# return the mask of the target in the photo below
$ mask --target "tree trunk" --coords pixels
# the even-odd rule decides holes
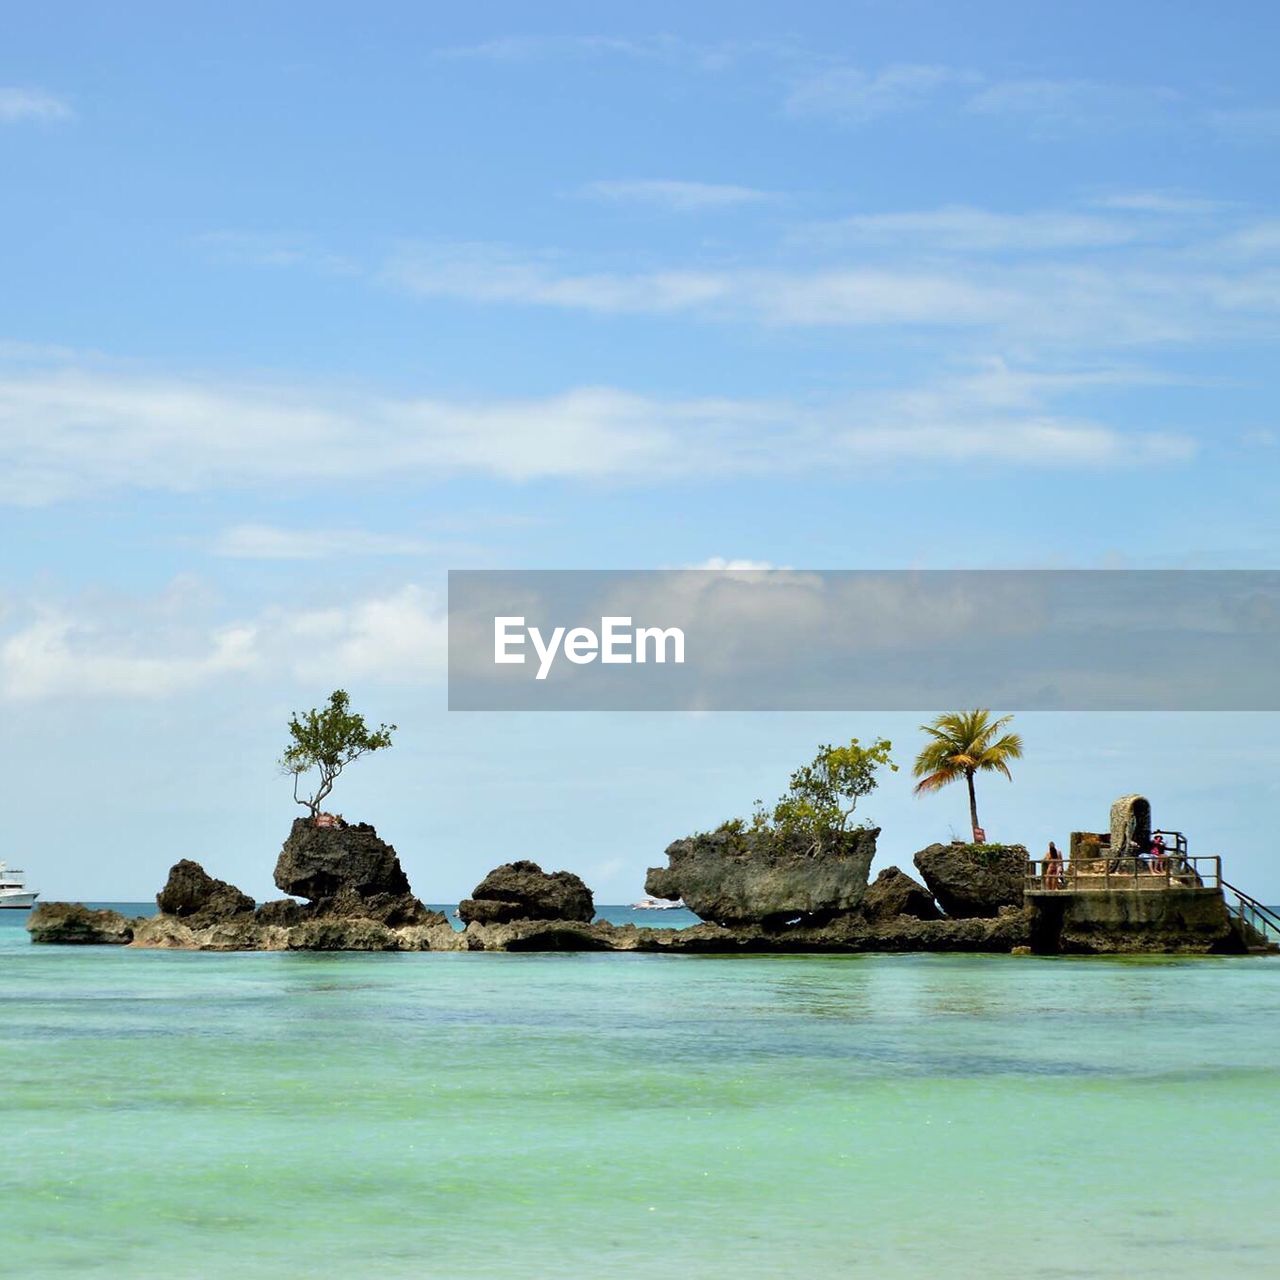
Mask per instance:
[[[974,781],[974,775],[972,771],[966,771],[966,779],[969,797],[973,837],[974,843],[978,842],[979,822],[976,804],[976,797]]]

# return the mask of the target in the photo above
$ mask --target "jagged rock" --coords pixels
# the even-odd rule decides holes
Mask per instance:
[[[522,860],[502,865],[490,872],[474,890],[472,897],[459,904],[459,916],[465,923],[500,924],[518,920],[554,920],[590,923],[594,916],[594,905],[591,891],[579,876],[567,871],[545,873],[537,863]]]
[[[705,920],[724,925],[780,925],[793,916],[823,918],[856,910],[863,901],[879,828],[868,828],[833,834],[830,848],[814,854],[805,838],[782,839],[774,833],[724,828],[673,842],[667,849],[668,868],[650,868],[645,883],[646,893],[663,898],[682,898],[686,905]]]
[[[457,930],[442,916],[440,922],[427,924],[413,924],[401,927],[396,930],[399,940],[399,949],[405,951],[460,951],[468,949],[463,932]]]
[[[354,917],[342,919],[319,918],[305,921],[286,930],[285,947],[290,950],[354,951],[395,951],[400,949],[400,936],[385,924],[371,919]]]
[[[304,911],[303,918],[364,918],[377,920],[392,927],[434,924],[447,921],[443,913],[430,910],[411,893],[398,894],[376,893],[365,896],[348,887],[330,897],[319,900]]]
[[[540,920],[519,919],[505,922],[469,924],[464,936],[468,949],[495,951],[574,951],[636,950],[635,933],[639,932],[631,925],[632,935],[606,922],[590,923],[567,920]]]
[[[410,892],[410,885],[393,847],[380,839],[372,825],[364,824],[318,827],[309,818],[297,818],[275,864],[274,883],[286,894],[315,901],[333,897],[346,887],[365,897],[377,894],[403,895]]]
[[[997,915],[1002,906],[1021,907],[1026,879],[1028,856],[1026,848],[1020,845],[1003,846],[956,844],[933,844],[915,855],[914,862],[928,888],[946,915],[958,918],[989,918]]]
[[[210,876],[199,863],[189,859],[183,859],[172,866],[167,882],[155,899],[161,913],[179,918],[195,918],[210,922],[232,918],[254,912],[255,901],[230,883]]]
[[[380,839],[371,824],[360,824],[317,827],[309,818],[296,818],[276,864],[274,882],[286,894],[311,900],[302,918],[342,917],[375,919],[391,925],[429,923],[434,915],[414,896],[394,848]]]
[[[924,920],[939,919],[941,914],[932,896],[924,886],[895,866],[883,869],[869,887],[862,903],[862,917],[871,922],[889,921],[900,915]]]
[[[194,932],[194,946],[201,950],[224,951],[287,950],[289,930],[281,925],[261,925],[253,919],[241,919],[218,921]]]
[[[159,949],[197,949],[195,933],[189,924],[174,917],[162,915],[137,920],[130,945],[136,948]]]
[[[44,944],[93,945],[127,945],[133,937],[135,921],[109,909],[91,909],[77,903],[55,902],[43,902],[34,907],[26,923],[32,942]]]
[[[264,926],[282,926],[287,927],[301,922],[304,917],[302,905],[290,898],[267,901],[258,906],[255,915],[257,923]]]

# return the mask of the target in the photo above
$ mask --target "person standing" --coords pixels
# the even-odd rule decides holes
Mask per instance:
[[[1063,865],[1063,858],[1055,843],[1050,840],[1043,866],[1043,884],[1045,889],[1060,889],[1064,886]]]

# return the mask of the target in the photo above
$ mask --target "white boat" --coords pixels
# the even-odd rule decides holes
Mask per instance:
[[[682,900],[670,900],[654,898],[645,898],[631,904],[632,909],[639,910],[663,910],[684,909],[684,904]]]
[[[0,861],[0,909],[29,909],[34,906],[39,895],[26,889],[22,878],[24,874],[21,870],[9,868]]]

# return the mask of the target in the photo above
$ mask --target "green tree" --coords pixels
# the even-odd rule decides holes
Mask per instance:
[[[775,805],[771,815],[773,827],[784,835],[798,833],[810,839],[812,852],[820,852],[829,836],[847,830],[858,801],[872,792],[877,786],[879,769],[886,766],[896,773],[897,767],[890,758],[891,742],[880,738],[864,749],[855,737],[845,746],[822,745],[811,763],[801,766],[791,776],[787,792]],[[758,807],[756,826],[768,825],[768,816]]]
[[[1012,780],[1008,763],[1022,757],[1023,745],[1019,733],[1003,732],[1013,716],[1005,716],[992,720],[989,709],[978,709],[940,715],[932,724],[919,726],[931,739],[920,752],[914,765],[914,775],[921,780],[914,787],[917,794],[935,791],[963,777],[967,785],[974,841],[978,841],[980,826],[977,809],[974,778],[978,772],[997,771]]]
[[[293,776],[293,791],[295,802],[308,808],[313,819],[320,811],[320,806],[330,793],[337,778],[346,766],[361,756],[390,746],[396,725],[382,725],[371,731],[360,714],[351,712],[349,695],[343,690],[335,690],[323,708],[292,715],[288,728],[292,740],[279,761],[282,771]],[[313,770],[318,772],[318,785],[310,796],[298,796],[299,779]]]

